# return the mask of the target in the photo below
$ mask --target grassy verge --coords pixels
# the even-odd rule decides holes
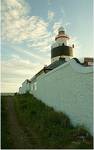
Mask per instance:
[[[14,96],[15,100],[15,107],[18,118],[20,123],[23,127],[23,128],[28,135],[29,138],[31,138],[31,143],[32,141],[33,148],[75,148],[80,148],[78,149],[85,148],[85,149],[88,148],[89,149],[93,147],[92,141],[92,137],[87,131],[80,127],[74,128],[71,123],[69,119],[66,115],[61,112],[57,112],[51,107],[46,106],[46,105],[39,100],[35,100],[37,99],[31,95],[27,94],[25,95],[18,95]]]
[[[11,148],[12,142],[10,135],[9,128],[8,120],[7,113],[7,104],[6,106],[7,100],[7,96],[2,96],[1,99],[1,147],[2,149],[6,149]]]

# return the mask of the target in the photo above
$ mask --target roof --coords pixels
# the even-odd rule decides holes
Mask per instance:
[[[48,66],[43,67],[37,74],[34,74],[36,75],[32,77],[31,80],[26,79],[23,83],[25,82],[30,83],[33,81],[35,81],[37,77],[44,73],[48,73],[49,71],[54,70],[54,69],[59,67],[60,65],[62,68],[63,63],[64,65],[69,64],[74,68],[76,65],[76,71],[78,69],[79,71],[79,68],[84,67],[81,69],[87,68],[91,68],[88,66],[86,67],[85,64],[80,62],[79,59],[75,58],[73,58],[69,61],[67,63],[65,59],[60,57],[59,60],[56,61],[52,63]],[[90,69],[85,70],[87,71]]]
[[[48,66],[45,68],[49,69],[53,69],[61,65],[66,62],[64,58],[60,58],[60,59],[52,63]]]
[[[66,31],[63,29],[65,28],[61,26],[58,30],[59,32],[64,31]]]

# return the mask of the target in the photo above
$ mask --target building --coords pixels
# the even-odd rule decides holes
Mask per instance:
[[[29,80],[25,80],[25,82],[23,82],[22,86],[19,90],[19,93],[22,94],[29,92],[39,99],[40,99],[48,105],[53,107],[58,111],[62,111],[69,116],[69,117],[74,125],[81,125],[85,126],[88,131],[92,134],[93,134],[93,59],[91,58],[84,58],[84,62],[82,63],[76,58],[73,57],[73,51],[74,45],[70,46],[68,46],[67,42],[69,38],[66,34],[63,27],[60,27],[58,31],[58,35],[56,36],[55,41],[52,45],[51,48],[51,64],[48,66],[43,67],[33,78]]]
[[[27,79],[22,83],[22,87],[19,88],[19,93],[22,94],[29,93],[30,89],[30,85],[31,81]]]

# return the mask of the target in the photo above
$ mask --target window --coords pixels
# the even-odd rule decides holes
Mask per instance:
[[[33,83],[31,86],[31,92],[33,89]]]
[[[37,89],[37,83],[35,81],[32,85],[31,83],[31,91],[36,91]]]
[[[37,88],[37,83],[35,81],[34,85],[34,89],[36,92]]]

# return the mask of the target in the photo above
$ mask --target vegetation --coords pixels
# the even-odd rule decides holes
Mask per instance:
[[[10,136],[9,127],[8,121],[7,110],[6,96],[2,96],[1,101],[1,145],[2,149],[6,149],[11,148],[12,144],[12,141]]]
[[[51,107],[49,107],[39,100],[38,100],[32,95],[28,94],[20,95],[17,94],[11,97],[14,101],[15,110],[17,115],[18,121],[24,132],[27,136],[29,140],[30,143],[31,141],[32,148],[34,148],[39,149],[37,148],[43,149],[47,148],[52,149],[52,148],[57,149],[61,148],[64,149],[88,149],[93,148],[93,137],[83,128],[85,127],[73,127],[73,126],[70,121],[70,120],[65,114],[61,112],[57,112]],[[2,149],[14,148],[13,145],[13,139],[10,130],[11,130],[10,127],[9,116],[7,109],[7,101],[11,98],[10,96],[2,96],[1,101],[1,145]]]
[[[19,121],[23,128],[26,133],[31,140],[34,149],[35,148],[41,148],[39,149],[46,148],[80,148],[78,149],[84,148],[86,149],[87,148],[89,149],[93,147],[93,139],[91,135],[82,127],[73,127],[69,119],[65,114],[61,112],[57,112],[51,107],[49,107],[43,103],[39,100],[35,100],[37,99],[31,95],[27,94],[23,94],[25,95],[16,95],[14,96],[15,100],[15,108]]]

